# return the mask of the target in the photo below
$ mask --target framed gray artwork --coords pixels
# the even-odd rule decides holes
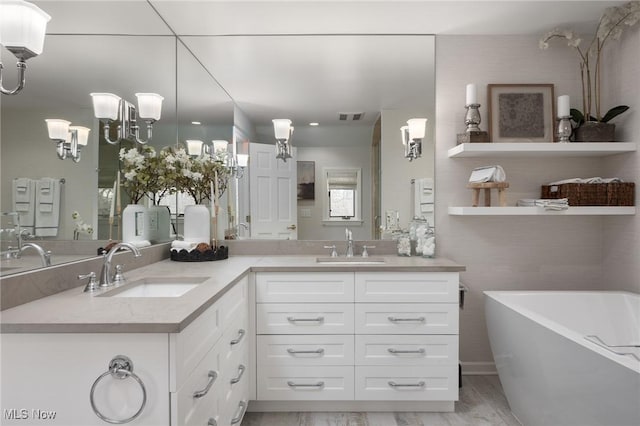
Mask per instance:
[[[487,93],[488,107],[489,137],[492,142],[554,142],[555,115],[554,84],[489,84]]]
[[[297,161],[297,200],[315,200],[315,161]]]

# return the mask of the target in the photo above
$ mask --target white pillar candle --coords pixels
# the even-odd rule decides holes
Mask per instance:
[[[566,117],[570,116],[570,99],[569,95],[562,95],[557,98],[557,115],[559,118]]]
[[[476,84],[471,83],[466,85],[466,105],[475,104],[477,104],[477,91]]]

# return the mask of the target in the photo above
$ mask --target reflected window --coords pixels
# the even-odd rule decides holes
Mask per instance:
[[[327,187],[327,196],[324,211],[325,220],[332,221],[348,221],[361,220],[360,214],[361,208],[361,168],[324,168],[324,176]]]

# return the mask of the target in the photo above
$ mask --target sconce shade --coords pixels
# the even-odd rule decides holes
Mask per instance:
[[[91,93],[93,102],[94,114],[96,118],[101,119],[117,120],[118,118],[119,106],[121,98],[119,96],[109,93]]]
[[[187,151],[188,155],[200,155],[202,151],[202,149],[203,141],[199,140],[186,140],[185,143],[186,143]]]
[[[224,153],[228,152],[227,151],[228,143],[226,140],[214,140],[212,141],[214,152],[214,154],[217,154],[220,150]]]
[[[25,1],[17,0],[5,0],[0,3],[0,43],[13,52],[12,48],[27,49],[31,54],[25,55],[24,60],[42,53],[47,23],[51,18],[49,15],[36,6]]]
[[[273,119],[275,138],[278,140],[288,140],[290,136],[290,132],[291,126],[292,121],[288,119]]]
[[[57,119],[45,119],[47,126],[48,130],[49,138],[53,140],[59,140],[66,141],[69,134],[69,126],[71,122],[65,120]]]
[[[78,144],[82,146],[86,146],[88,143],[88,138],[90,130],[89,128],[81,126],[70,126],[69,129],[71,131],[77,131],[77,138]]]
[[[147,120],[160,120],[161,114],[162,102],[164,98],[160,95],[153,93],[136,93],[135,95],[138,100],[138,114],[140,118]]]
[[[426,126],[427,118],[413,118],[406,121],[409,128],[409,137],[411,140],[420,139],[424,138],[426,130]]]
[[[249,158],[249,155],[245,154],[237,154],[237,161],[238,167],[247,167]]]
[[[403,126],[400,128],[401,134],[401,138],[403,146],[406,146],[407,142],[407,134],[409,127],[410,126]]]

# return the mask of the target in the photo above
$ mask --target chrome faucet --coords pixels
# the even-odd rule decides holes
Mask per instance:
[[[237,224],[237,229],[236,227],[237,233],[236,231],[237,237],[240,237],[240,229],[242,228],[246,231],[248,232],[249,230],[249,228],[247,224],[243,222],[241,222]]]
[[[140,257],[141,253],[137,247],[130,243],[124,242],[119,242],[112,247],[109,252],[103,255],[103,264],[100,276],[99,286],[103,288],[113,286],[111,274],[111,268],[112,258],[115,253],[121,248],[125,248],[134,253],[134,257]]]
[[[31,242],[22,243],[18,256],[22,254],[22,252],[26,249],[30,247],[36,250],[41,258],[43,263],[43,266],[48,267],[46,266],[51,266],[50,251],[46,251],[39,245],[35,243]]]
[[[353,257],[353,244],[352,231],[348,228],[346,228],[345,231],[347,242],[347,246],[346,257]]]

